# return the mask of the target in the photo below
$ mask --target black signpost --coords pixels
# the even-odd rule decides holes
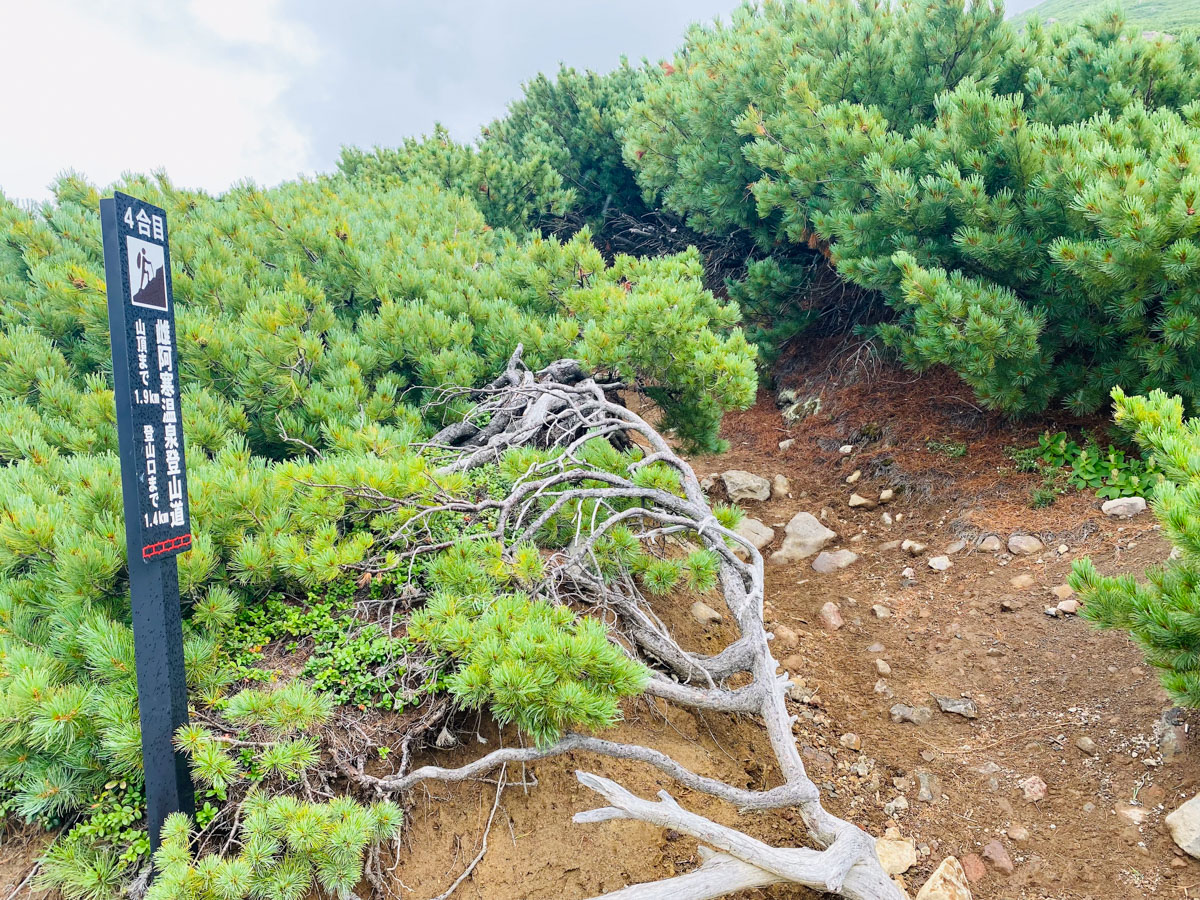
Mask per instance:
[[[180,604],[176,555],[190,548],[191,541],[179,392],[174,313],[165,211],[119,192],[100,203],[131,597],[148,821],[152,847],[158,848],[161,825],[170,812],[194,812],[194,793],[185,757],[172,746],[174,731],[188,721]]]

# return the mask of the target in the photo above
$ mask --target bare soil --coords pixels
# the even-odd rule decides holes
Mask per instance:
[[[701,476],[735,468],[790,479],[791,497],[744,507],[777,531],[801,509],[820,515],[859,560],[837,574],[819,575],[806,562],[768,568],[768,620],[791,627],[801,639],[788,665],[818,696],[794,707],[802,717],[796,732],[831,809],[878,835],[895,826],[922,849],[918,863],[902,877],[913,894],[944,856],[977,854],[992,839],[1004,845],[1016,869],[1005,875],[989,863],[972,888],[977,899],[1080,900],[1200,896],[1200,864],[1176,850],[1162,817],[1200,788],[1200,749],[1185,738],[1192,713],[1179,717],[1180,752],[1165,760],[1156,725],[1172,704],[1126,634],[1100,632],[1080,618],[1046,616],[1075,558],[1090,556],[1104,573],[1139,572],[1165,560],[1170,550],[1149,513],[1128,521],[1107,518],[1091,494],[1067,493],[1048,509],[1029,509],[1029,494],[1041,478],[1015,472],[1004,449],[1033,444],[1041,430],[1097,425],[1068,419],[1015,426],[976,408],[967,389],[945,372],[923,376],[826,357],[793,363],[779,385],[822,398],[820,412],[789,430],[766,390],[753,409],[726,417],[727,454],[693,460]],[[666,787],[685,806],[778,844],[803,843],[803,825],[790,813],[743,816],[716,800],[691,793],[639,765],[576,754],[505,773],[509,781],[537,780],[537,786],[507,788],[501,796],[484,857],[453,896],[483,900],[572,900],[687,871],[699,863],[694,841],[639,824],[574,825],[570,816],[597,805],[597,798],[574,781],[576,768],[603,774],[646,796]],[[432,788],[415,803],[394,872],[402,897],[435,898],[473,861],[496,796],[494,783]],[[695,770],[748,786],[769,787],[776,773],[763,735],[752,721],[674,710],[642,700],[631,704],[614,738],[656,746]],[[968,549],[955,554],[948,572],[934,572],[926,561],[957,539],[1018,532],[1038,535],[1047,549],[1033,558]],[[729,638],[719,626],[705,632],[685,614],[691,598],[681,597],[662,613],[686,646],[712,651]],[[461,764],[499,745],[500,735],[484,724],[460,748],[429,755],[443,765]],[[924,727],[891,722],[888,709],[897,702],[933,708],[933,719]],[[971,697],[980,711],[975,720],[940,712],[933,697]],[[897,489],[896,500],[872,511],[848,508],[851,492],[874,498],[885,486]],[[835,633],[823,628],[817,612],[827,600],[838,604],[847,624]],[[922,541],[930,549],[917,559],[879,545],[902,537]],[[1019,783],[1034,774],[1047,784],[1045,799],[1027,802]],[[814,898],[804,889],[771,888],[744,897]],[[955,459],[928,447],[927,442],[965,443],[967,453]],[[919,775],[933,776],[931,801],[919,800]],[[883,806],[902,794],[909,807],[889,818]],[[838,739],[847,732],[861,737],[861,751],[845,750]],[[876,658],[892,668],[878,694]],[[1081,735],[1096,742],[1095,757],[1074,746]],[[1034,586],[1016,589],[1010,579],[1028,573]],[[891,617],[876,618],[873,604],[888,606]],[[790,436],[796,443],[781,453],[777,443]],[[880,520],[884,510],[898,520],[889,527]],[[844,482],[857,469],[863,473],[853,486]]]

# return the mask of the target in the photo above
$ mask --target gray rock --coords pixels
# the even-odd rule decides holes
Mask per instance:
[[[819,397],[807,397],[798,399],[786,406],[782,411],[782,417],[785,424],[789,426],[795,425],[812,415],[819,413],[821,408],[821,401]]]
[[[1099,751],[1095,741],[1086,735],[1082,735],[1075,739],[1075,745],[1080,751],[1089,756],[1095,756]]]
[[[854,451],[854,446],[850,444],[845,444],[847,445],[843,445],[839,448],[839,452],[843,455],[851,455]]]
[[[821,574],[827,574],[848,566],[858,559],[858,555],[851,551],[843,549],[832,552],[822,551],[812,563],[812,569]]]
[[[988,535],[982,539],[978,546],[980,550],[988,552],[999,552],[1003,546],[1002,542],[998,536],[994,535]]]
[[[771,483],[765,478],[743,470],[728,470],[720,475],[729,498],[732,502],[753,501],[767,501],[771,495]]]
[[[696,601],[692,606],[690,611],[693,619],[702,625],[706,626],[718,623],[722,621],[722,615],[711,607],[701,601]]]
[[[1200,793],[1190,799],[1166,817],[1165,822],[1174,841],[1180,848],[1193,857],[1200,858]]]
[[[880,604],[876,604],[871,607],[871,610],[875,617],[879,619],[885,619],[890,618],[892,614],[890,609],[884,605]]]
[[[757,519],[747,517],[742,519],[734,530],[739,535],[747,539],[757,550],[761,551],[775,539],[775,531]],[[744,546],[739,544],[734,547],[735,554],[744,559],[750,555]]]
[[[825,526],[818,519],[808,512],[800,512],[793,517],[785,527],[785,535],[781,548],[769,557],[772,564],[786,564],[793,563],[817,553],[836,537],[836,533]]]
[[[953,564],[947,556],[942,555],[933,557],[928,560],[929,567],[937,571],[947,571]]]
[[[889,503],[894,497],[894,490],[890,488],[886,488],[880,491],[879,500],[880,503]]]
[[[1073,598],[1063,600],[1058,603],[1056,608],[1061,614],[1072,615],[1077,614],[1080,606],[1079,602]]]
[[[1101,510],[1108,516],[1129,518],[1144,512],[1147,508],[1147,501],[1141,497],[1126,497],[1108,500],[1102,504]]]
[[[884,660],[878,657],[875,661],[876,670],[878,675],[883,676],[891,675],[892,670],[889,664]]]
[[[947,546],[944,552],[948,555],[952,555],[960,552],[966,548],[967,542],[961,539],[953,542]]]
[[[940,709],[945,713],[958,715],[968,719],[974,719],[978,717],[978,708],[974,701],[968,698],[934,697]]]
[[[925,552],[926,548],[925,544],[909,539],[905,539],[901,544],[901,549],[913,556],[918,556]]]
[[[788,451],[795,443],[795,438],[788,438],[779,442],[778,447],[779,451]]]
[[[1043,542],[1037,538],[1031,535],[1018,533],[1011,536],[1007,545],[1009,551],[1015,555],[1031,555],[1041,552],[1044,548]]]
[[[915,773],[918,783],[918,792],[917,797],[918,801],[928,803],[935,803],[940,799],[941,793],[940,781],[935,774],[921,771]]]
[[[848,502],[849,507],[853,508],[872,509],[877,505],[875,501],[864,497],[856,493],[852,493]]]
[[[890,718],[895,723],[908,723],[920,726],[928,724],[933,714],[931,709],[927,707],[914,707],[901,703],[896,703],[890,709]]]
[[[861,470],[855,470],[852,474],[848,476],[844,481],[848,484],[854,484],[860,479],[862,474]]]

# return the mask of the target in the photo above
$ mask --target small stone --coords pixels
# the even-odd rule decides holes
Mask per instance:
[[[898,703],[890,707],[890,717],[895,724],[908,723],[920,726],[927,725],[932,718],[932,710],[927,707],[913,707],[906,704]]]
[[[1073,615],[1077,614],[1080,606],[1079,602],[1074,599],[1067,599],[1059,602],[1056,608],[1061,614]]]
[[[1144,512],[1147,508],[1147,501],[1141,497],[1127,497],[1108,500],[1101,505],[1102,512],[1108,516],[1129,518]]]
[[[1015,867],[1006,849],[998,840],[992,840],[987,843],[981,852],[982,857],[991,863],[996,870],[1006,875],[1012,874]]]
[[[781,548],[770,556],[771,564],[790,564],[816,554],[838,535],[827,527],[809,512],[799,512],[785,525],[785,536]]]
[[[1013,535],[1009,538],[1008,545],[1008,550],[1015,555],[1031,555],[1041,552],[1044,548],[1044,543],[1039,539],[1031,535],[1018,533]]]
[[[1047,786],[1043,779],[1036,775],[1032,775],[1017,783],[1023,792],[1024,799],[1029,802],[1036,802],[1045,798],[1047,793]]]
[[[797,653],[789,656],[780,661],[780,665],[787,671],[793,673],[797,672],[804,667],[805,661],[802,655]]]
[[[945,858],[917,894],[915,900],[972,900],[972,895],[964,868],[954,856]]]
[[[847,567],[858,559],[858,555],[851,551],[843,549],[832,552],[824,551],[818,554],[812,565],[813,570],[822,574],[827,574]]]
[[[834,631],[841,629],[844,625],[844,620],[837,605],[831,601],[824,603],[819,614],[822,621],[827,630]]]
[[[694,620],[700,624],[706,626],[712,625],[722,621],[722,617],[720,613],[702,601],[696,601],[691,607],[691,614]]]
[[[918,793],[917,797],[918,801],[926,803],[935,803],[940,798],[941,792],[940,783],[936,775],[925,772],[918,772],[916,775],[918,782]]]
[[[890,488],[886,488],[880,491],[878,500],[880,504],[888,503],[894,498],[895,494],[894,490]]]
[[[845,483],[850,484],[854,484],[860,479],[862,474],[861,470],[855,470],[852,474],[846,477]]]
[[[808,746],[801,747],[801,755],[807,767],[825,773],[833,773],[835,766],[835,762],[832,756],[828,753],[822,750]]]
[[[880,678],[873,687],[873,692],[890,700],[894,694],[884,679]]]
[[[1012,600],[1007,599],[1001,602],[1000,607],[1003,612],[1013,612],[1020,608],[1020,604]]]
[[[1133,825],[1138,826],[1142,825],[1145,821],[1147,817],[1147,810],[1143,807],[1124,803],[1120,803],[1115,809],[1116,814],[1125,821]]]
[[[1027,573],[1023,573],[1010,579],[1010,584],[1015,588],[1021,590],[1027,589],[1033,586],[1037,582],[1033,575]]]
[[[795,438],[790,438],[779,441],[778,448],[781,451],[788,451],[795,443]]]
[[[1074,597],[1074,591],[1068,584],[1061,584],[1051,588],[1051,592],[1058,600],[1066,600]]]
[[[1069,551],[1069,547],[1065,544],[1060,544],[1057,548],[1058,555],[1065,555]]]
[[[928,566],[936,571],[947,571],[953,564],[947,556],[941,555],[933,557],[928,560]]]
[[[843,455],[850,455],[854,450],[854,446],[849,444],[843,445],[839,448],[839,452]]]
[[[1093,739],[1085,735],[1078,736],[1074,743],[1077,749],[1089,756],[1096,756],[1099,751],[1098,747]]]
[[[905,796],[901,795],[884,804],[884,813],[890,817],[895,816],[897,812],[902,812],[908,809],[909,804]]]
[[[806,703],[814,695],[814,691],[805,685],[804,678],[790,680],[787,692],[787,697],[794,702],[799,703]]]
[[[884,511],[880,518],[882,524],[886,526],[891,526],[894,521],[892,517],[889,512]],[[897,548],[901,541],[896,541]]]
[[[913,557],[918,556],[925,552],[927,546],[922,543],[908,539],[901,542],[901,549]]]
[[[985,877],[987,873],[986,867],[981,857],[976,854],[972,853],[963,857],[961,861],[963,870],[969,882],[973,883],[978,881]]]
[[[1045,615],[1052,618],[1058,618],[1063,615],[1057,607],[1056,605],[1052,607],[1045,607],[1044,610]]]
[[[906,567],[902,570],[901,574],[903,578],[910,581],[915,580],[916,574],[915,570],[911,567]]]
[[[839,741],[842,747],[855,751],[860,750],[862,745],[861,738],[857,735],[853,733],[846,733],[840,736]]]
[[[978,708],[974,701],[968,698],[934,697],[943,713],[958,715],[968,719],[974,719],[978,717]]]
[[[889,608],[881,604],[875,604],[870,608],[874,616],[879,619],[886,619],[890,618],[892,614]]]
[[[796,632],[786,625],[779,625],[773,628],[773,632],[776,644],[783,649],[790,650],[795,648],[799,642],[799,638]]]
[[[875,845],[876,852],[884,872],[890,876],[900,875],[917,863],[917,856],[915,842],[911,839],[900,839],[878,838]]]
[[[847,504],[851,508],[872,509],[877,505],[875,501],[862,496],[856,493],[852,493]]]
[[[987,535],[979,544],[979,549],[988,552],[999,552],[1002,548],[1003,544],[999,537],[995,535]]]
[[[1200,858],[1200,794],[1194,796],[1171,813],[1165,817],[1165,822],[1175,843],[1184,851],[1194,857]]]
[[[788,478],[780,473],[773,476],[771,483],[770,498],[776,500],[785,498],[790,496],[790,483]]]
[[[1007,833],[1010,839],[1017,842],[1024,842],[1030,839],[1030,833],[1027,827],[1020,824],[1014,824],[1008,828]]]
[[[945,554],[952,555],[960,552],[966,548],[966,541],[961,539],[953,542],[945,548]]]
[[[749,472],[735,469],[724,472],[720,476],[723,482],[729,499],[734,502],[753,501],[767,501],[771,495],[771,484],[767,479]]]
[[[875,659],[875,667],[878,675],[883,676],[891,675],[892,670],[889,664],[884,659]]]
[[[869,653],[881,653],[885,651],[885,646],[879,642],[874,642],[865,649]]]
[[[742,519],[734,530],[739,536],[743,537],[753,545],[755,549],[761,551],[775,539],[775,531],[757,519],[747,517]],[[734,548],[735,555],[743,559],[749,559],[750,553],[744,545],[736,544]]]

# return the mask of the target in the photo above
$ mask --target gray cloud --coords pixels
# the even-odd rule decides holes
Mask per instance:
[[[297,78],[284,100],[292,119],[302,123],[312,140],[314,156],[324,162],[335,159],[340,145],[393,145],[407,136],[427,133],[440,121],[459,139],[473,139],[481,126],[503,113],[507,104],[520,95],[520,84],[541,72],[555,71],[560,63],[602,71],[615,67],[623,54],[634,61],[669,56],[681,43],[687,24],[729,14],[737,0],[575,0],[507,0],[498,3],[473,0],[408,0],[391,3],[332,4],[321,0],[288,0],[286,14],[315,33],[324,52],[321,61]]]

